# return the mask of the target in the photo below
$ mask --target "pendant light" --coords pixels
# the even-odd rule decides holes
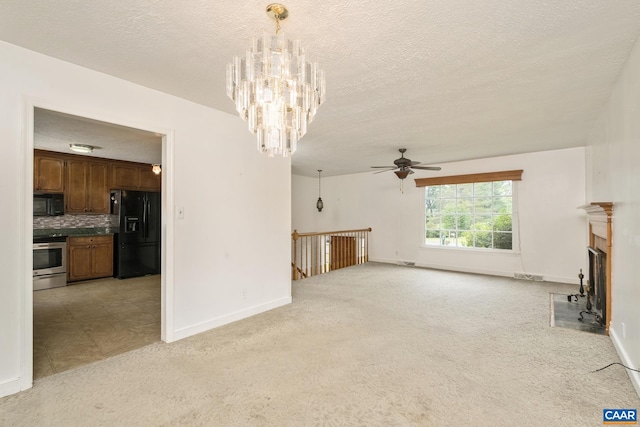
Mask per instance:
[[[316,205],[318,212],[321,212],[324,206],[323,202],[321,198],[321,178],[320,173],[321,175],[322,170],[318,170],[319,178],[318,182],[319,190],[319,196]]]

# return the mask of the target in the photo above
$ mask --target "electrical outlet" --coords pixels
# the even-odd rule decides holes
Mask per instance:
[[[241,295],[243,300],[245,300],[247,297],[247,290],[248,289],[244,288],[243,287]]]

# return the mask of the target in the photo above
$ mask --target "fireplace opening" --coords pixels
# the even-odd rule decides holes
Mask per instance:
[[[589,277],[587,291],[587,299],[586,310],[580,312],[580,320],[584,320],[584,315],[589,315],[594,317],[594,321],[605,328],[607,315],[606,274],[606,260],[607,254],[598,248],[588,247],[589,265]]]

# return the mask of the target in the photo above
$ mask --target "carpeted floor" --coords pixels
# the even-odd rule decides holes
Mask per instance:
[[[369,263],[294,282],[293,304],[171,344],[158,343],[101,361],[38,380],[31,390],[0,399],[0,425],[5,426],[145,426],[178,425],[201,426],[313,426],[317,425],[394,426],[601,426],[603,408],[639,408],[640,401],[622,367],[616,366],[594,374],[590,371],[619,360],[609,337],[549,326],[549,293],[570,293],[573,286]]]

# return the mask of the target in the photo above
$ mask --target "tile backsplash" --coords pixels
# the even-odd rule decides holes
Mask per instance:
[[[37,216],[33,217],[33,228],[38,229],[76,228],[116,227],[118,227],[118,216],[116,215],[105,214],[101,215],[70,215],[54,216]]]

